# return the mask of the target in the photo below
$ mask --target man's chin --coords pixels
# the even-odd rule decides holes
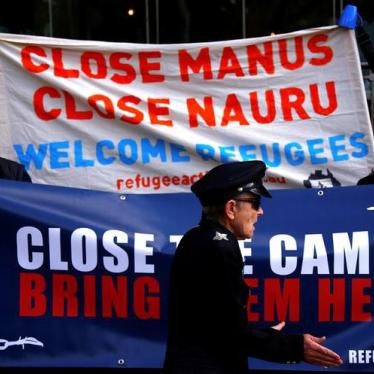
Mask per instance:
[[[254,231],[252,231],[252,232],[244,236],[243,234],[243,238],[240,240],[251,239],[253,237]]]

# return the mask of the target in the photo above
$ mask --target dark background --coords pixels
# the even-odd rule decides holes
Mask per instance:
[[[356,4],[369,32],[373,35],[374,1],[370,0],[213,0],[2,0],[0,16],[0,32],[39,35],[88,40],[95,40],[119,42],[152,43],[178,43],[236,39],[246,37],[264,36],[273,33],[282,33],[320,26],[326,26],[336,24],[342,10],[346,4]],[[127,13],[130,9],[134,10],[132,16]]]

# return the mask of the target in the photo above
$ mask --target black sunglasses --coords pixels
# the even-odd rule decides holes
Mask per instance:
[[[255,210],[259,210],[259,209],[261,205],[261,199],[260,197],[258,198],[238,198],[234,199],[235,201],[246,202],[250,203]]]

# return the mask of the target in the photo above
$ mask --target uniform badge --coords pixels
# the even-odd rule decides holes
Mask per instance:
[[[227,235],[228,234],[218,232],[217,230],[216,233],[213,239],[214,240],[228,240]]]

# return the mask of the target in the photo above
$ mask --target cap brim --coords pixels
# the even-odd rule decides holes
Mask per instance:
[[[245,188],[244,187],[243,192],[248,192],[265,197],[271,198],[272,197],[269,191],[261,184],[255,183],[257,184],[255,184],[249,188]]]

